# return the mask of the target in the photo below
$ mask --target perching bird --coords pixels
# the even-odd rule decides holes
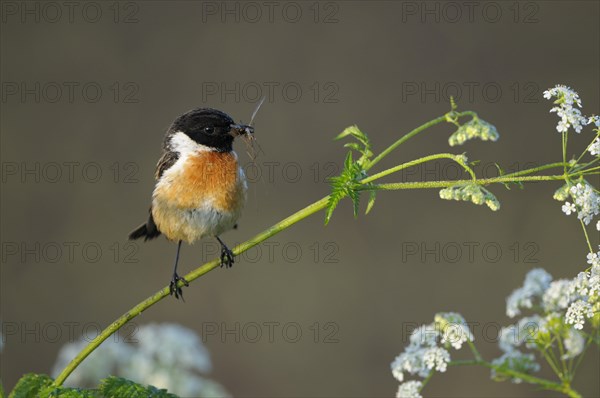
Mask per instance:
[[[235,137],[242,135],[250,137],[255,132],[251,125],[236,124],[230,116],[219,110],[208,108],[199,108],[187,112],[175,119],[166,134],[163,144],[163,154],[158,162],[155,176],[157,181],[152,196],[149,219],[129,234],[129,239],[153,239],[162,234],[169,240],[178,242],[173,275],[170,284],[170,293],[177,298],[183,297],[179,281],[188,287],[188,282],[177,274],[177,267],[182,240],[190,244],[204,237],[215,237],[221,245],[221,266],[231,267],[234,262],[234,255],[218,236],[235,227],[246,199],[247,183],[232,146]]]

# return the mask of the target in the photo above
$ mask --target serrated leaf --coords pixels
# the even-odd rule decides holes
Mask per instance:
[[[345,160],[344,165],[346,170],[349,170],[352,166],[353,162],[352,155],[352,151],[348,152],[346,157]]]
[[[360,130],[357,125],[352,125],[343,130],[343,131],[334,138],[336,140],[346,137],[350,135],[355,136],[359,135],[363,135],[363,134]]]
[[[23,398],[36,397],[42,389],[48,387],[53,383],[53,379],[49,376],[42,374],[38,374],[30,373],[25,375],[19,380],[10,394],[8,398]]]
[[[52,398],[50,397],[63,398],[102,398],[99,391],[93,390],[88,390],[76,388],[59,387],[51,386],[41,390],[38,397],[45,397]]]
[[[369,193],[369,197],[365,214],[369,214],[369,213],[372,209],[374,205],[376,197],[376,192],[375,190],[371,190]]]
[[[357,151],[357,152],[361,152],[362,149],[361,148],[359,144],[355,142],[352,142],[344,144],[344,147],[349,148],[350,148]]]
[[[450,97],[451,111],[455,111],[457,109],[457,105],[453,96]]]
[[[501,167],[499,164],[495,163],[494,164],[498,170],[499,172],[499,176],[503,176],[505,173],[505,172]]]
[[[355,190],[351,190],[349,195],[352,200],[353,204],[353,209],[354,217],[357,218],[358,216],[360,200],[360,196],[358,192]]]
[[[126,379],[113,376],[111,376],[101,381],[99,391],[107,398],[119,398],[123,397],[134,398],[178,398],[176,395],[169,393],[164,389],[159,389],[153,386],[148,386],[146,387],[142,385]]]
[[[332,194],[330,197],[327,210],[326,211],[325,225],[327,225],[329,222],[332,216],[333,212],[341,199],[341,197],[336,197]]]

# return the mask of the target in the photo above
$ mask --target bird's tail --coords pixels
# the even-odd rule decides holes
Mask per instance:
[[[135,240],[139,239],[143,237],[145,241],[156,238],[162,234],[158,229],[153,219],[151,211],[148,221],[146,223],[142,224],[134,230],[128,236],[129,240]]]

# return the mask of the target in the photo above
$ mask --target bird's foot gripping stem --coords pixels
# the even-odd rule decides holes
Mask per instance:
[[[178,286],[178,281],[182,281],[184,286],[189,286],[188,282],[185,278],[181,277],[176,273],[174,273],[172,279],[170,283],[169,288],[170,295],[175,295],[176,299],[177,299],[181,298],[184,302],[182,288]]]
[[[221,245],[221,252],[220,259],[221,267],[225,266],[227,268],[231,268],[233,265],[235,261],[233,252],[229,249],[219,237],[216,237],[219,242]]]

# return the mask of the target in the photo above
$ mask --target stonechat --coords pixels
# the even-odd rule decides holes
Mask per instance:
[[[234,254],[218,236],[236,226],[246,199],[247,182],[232,146],[235,138],[239,136],[253,137],[254,129],[251,125],[236,124],[230,116],[219,110],[208,108],[198,108],[185,113],[175,119],[166,134],[163,144],[163,152],[157,164],[155,176],[156,182],[152,197],[148,220],[129,234],[129,239],[134,240],[144,238],[144,241],[156,238],[162,234],[171,241],[177,242],[177,249],[173,274],[170,284],[170,294],[183,299],[182,289],[177,285],[180,280],[187,287],[189,283],[176,273],[182,241],[190,244],[205,237],[215,237],[221,246],[221,266],[231,267],[234,262]]]

